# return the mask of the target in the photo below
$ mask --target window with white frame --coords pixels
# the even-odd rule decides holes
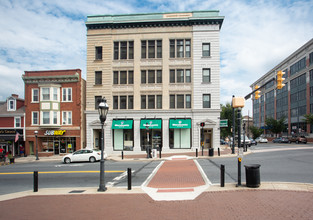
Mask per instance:
[[[203,94],[203,108],[211,108],[211,94]]]
[[[37,88],[33,89],[32,90],[32,102],[39,102],[39,89]]]
[[[38,125],[39,123],[38,122],[39,116],[39,112],[32,112],[32,125]]]
[[[63,88],[62,91],[62,101],[65,102],[71,102],[72,100],[72,88]]]
[[[204,83],[210,83],[211,82],[211,78],[210,73],[211,72],[210,68],[206,68],[202,70],[203,75],[202,73],[203,84]]]
[[[58,112],[53,112],[53,124],[56,125],[58,124]]]
[[[71,125],[72,123],[72,112],[70,111],[63,111],[62,114],[62,124],[65,125]]]
[[[21,117],[17,117],[13,118],[15,119],[15,128],[20,128],[21,126]]]
[[[205,57],[209,57],[210,55],[210,43],[203,43],[202,46],[202,56]]]
[[[7,107],[8,111],[15,111],[16,109],[16,105],[15,107],[16,100],[10,99],[12,100],[8,100],[8,106]]]
[[[42,112],[43,120],[42,118],[42,122],[45,126],[46,125],[50,124],[50,112]]]
[[[41,91],[42,97],[42,101],[49,101],[50,99],[50,88],[42,88]]]

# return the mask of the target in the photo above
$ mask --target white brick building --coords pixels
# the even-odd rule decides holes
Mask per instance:
[[[97,107],[97,100],[102,97],[106,98],[110,108],[105,125],[105,150],[109,155],[118,154],[123,150],[133,154],[144,153],[147,145],[157,149],[161,147],[163,152],[192,151],[200,147],[201,141],[200,123],[205,121],[205,147],[218,147],[220,136],[219,124],[220,108],[220,57],[219,34],[224,17],[218,15],[219,11],[192,11],[194,12],[160,13],[121,15],[106,15],[88,16],[86,21],[87,31],[87,88],[86,121],[87,148],[100,147],[99,141],[101,129]],[[150,123],[149,132],[149,143],[147,136],[146,123]]]

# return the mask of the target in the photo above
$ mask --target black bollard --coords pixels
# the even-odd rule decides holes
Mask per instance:
[[[121,153],[122,161],[124,158],[124,154],[122,150]]]
[[[225,186],[225,165],[221,165],[221,184],[220,182],[222,188],[223,187]]]
[[[38,192],[38,171],[34,171],[33,176],[33,189],[34,187],[33,191],[35,192]]]
[[[131,174],[132,176],[131,168],[128,168],[127,172],[128,176],[128,190],[131,190],[132,186],[131,180],[132,180]]]
[[[196,157],[198,157],[198,148],[196,148]]]
[[[161,147],[159,147],[159,158],[162,158],[161,153]]]
[[[218,148],[218,156],[220,156],[220,148]]]

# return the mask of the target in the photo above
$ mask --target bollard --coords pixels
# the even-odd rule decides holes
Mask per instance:
[[[221,165],[221,178],[220,176],[221,180],[221,184],[220,182],[222,188],[223,187],[225,186],[225,165]]]
[[[161,148],[159,148],[159,158],[162,158],[161,153]]]
[[[198,148],[196,148],[196,157],[198,157]]]
[[[128,176],[128,190],[131,190],[132,186],[130,185],[132,185],[131,180],[132,177],[131,176],[132,172],[131,174],[131,168],[128,168],[127,172]]]
[[[122,161],[124,158],[124,152],[122,150],[121,153]]]
[[[220,148],[218,148],[218,156],[220,156]]]
[[[33,176],[33,190],[34,192],[38,192],[38,171],[34,171]]]
[[[204,152],[204,147],[202,145],[202,157]]]

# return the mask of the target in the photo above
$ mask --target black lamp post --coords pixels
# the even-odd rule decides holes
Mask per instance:
[[[101,151],[100,170],[100,183],[98,191],[101,192],[103,192],[107,190],[107,188],[105,187],[104,166],[104,122],[106,121],[106,117],[109,109],[109,107],[107,103],[105,98],[102,98],[100,101],[98,108],[100,123],[101,121]]]
[[[146,127],[147,141],[146,152],[147,150],[147,158],[150,158],[150,153],[149,138],[149,130],[150,124],[146,123],[144,126]]]
[[[38,131],[36,131],[38,130],[34,131],[36,140],[36,160],[39,160],[38,155],[38,138],[37,140]]]

